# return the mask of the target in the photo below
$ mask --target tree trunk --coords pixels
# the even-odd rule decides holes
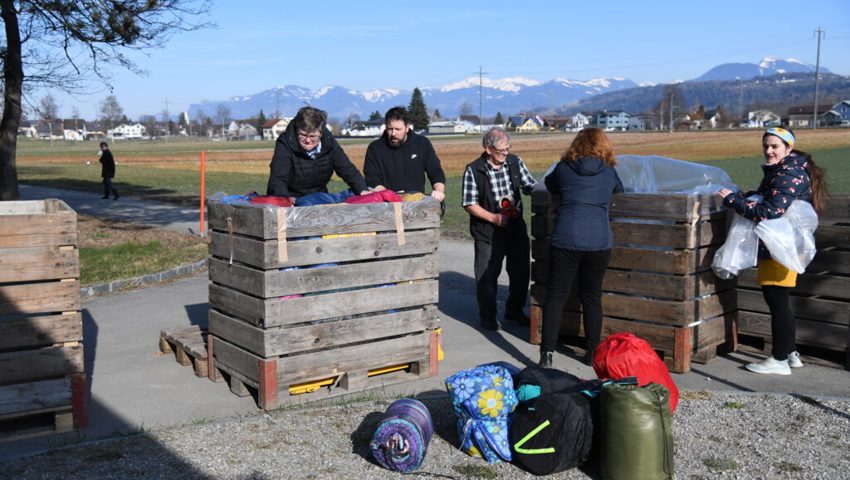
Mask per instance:
[[[18,22],[18,17],[13,0],[0,0],[0,12],[5,26],[6,46],[3,73],[5,87],[3,113],[0,122],[0,200],[18,200],[19,196],[16,162],[16,151],[17,133],[20,122],[22,110],[21,100],[24,75],[22,63],[21,44]]]

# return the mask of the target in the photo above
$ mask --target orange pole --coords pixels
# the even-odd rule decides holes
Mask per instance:
[[[201,151],[200,168],[200,230],[201,236],[204,236],[205,232],[205,163],[205,152],[204,150]]]

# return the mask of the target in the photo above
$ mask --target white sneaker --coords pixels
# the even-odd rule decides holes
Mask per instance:
[[[788,355],[788,361],[789,367],[794,368],[800,368],[804,366],[797,351],[794,351]]]
[[[756,373],[763,374],[791,375],[791,372],[788,360],[783,360],[781,361],[777,360],[771,356],[769,356],[760,362],[747,364],[746,368],[751,371]]]

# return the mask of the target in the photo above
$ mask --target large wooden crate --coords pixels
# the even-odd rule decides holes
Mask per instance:
[[[79,259],[76,213],[60,200],[0,202],[0,437],[15,437],[32,433],[65,431],[86,426],[85,399],[86,392],[82,342],[83,338],[80,300]]]
[[[792,290],[791,303],[797,323],[797,344],[814,348],[806,352],[808,357],[817,356],[820,350],[843,352],[845,367],[850,369],[850,195],[832,195],[815,233],[817,254],[804,273],[798,277],[798,285]],[[758,285],[756,269],[750,269],[741,273],[738,281],[739,333],[762,339],[765,350],[769,352],[771,344],[770,315]]]
[[[615,332],[632,332],[647,340],[663,357],[671,372],[689,371],[691,361],[707,362],[715,355],[717,347],[723,345],[730,349],[736,349],[734,282],[719,280],[709,268],[715,251],[725,240],[726,213],[713,197],[676,194],[617,194],[612,198],[610,213],[614,244],[611,260],[603,282],[603,338]],[[549,239],[557,203],[542,186],[538,186],[532,196],[532,319],[530,338],[532,343],[540,343],[542,328],[542,312],[549,275]],[[573,295],[562,316],[561,334],[583,337],[579,301]]]
[[[209,316],[208,354],[210,378],[216,380],[222,371],[229,378],[231,389],[238,394],[257,393],[259,405],[265,409],[379,387],[386,384],[437,375],[437,339],[438,260],[436,254],[439,242],[440,204],[429,198],[417,202],[319,206],[284,208],[210,203]]]

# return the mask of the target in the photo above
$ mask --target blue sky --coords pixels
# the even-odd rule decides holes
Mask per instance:
[[[223,100],[233,96],[249,95],[278,86],[295,85],[316,89],[329,84],[355,89],[437,87],[477,74],[479,65],[490,79],[519,76],[545,81],[556,77],[580,80],[604,77],[624,77],[635,81],[661,83],[695,78],[714,66],[729,62],[758,63],[764,56],[790,57],[815,64],[817,46],[814,30],[819,27],[826,31],[821,48],[821,64],[836,73],[850,76],[850,4],[847,0],[754,2],[718,0],[710,2],[661,1],[643,2],[611,0],[607,2],[507,1],[356,2],[328,0],[323,2],[219,1],[214,5],[210,20],[219,25],[214,29],[178,34],[163,49],[131,56],[149,75],[141,77],[114,68],[114,93],[129,117],[160,113],[167,107],[173,115],[202,100]],[[101,87],[95,94],[72,97],[53,92],[65,117],[75,104],[83,118],[94,118],[107,91]],[[43,93],[34,91],[30,101],[36,101]]]

